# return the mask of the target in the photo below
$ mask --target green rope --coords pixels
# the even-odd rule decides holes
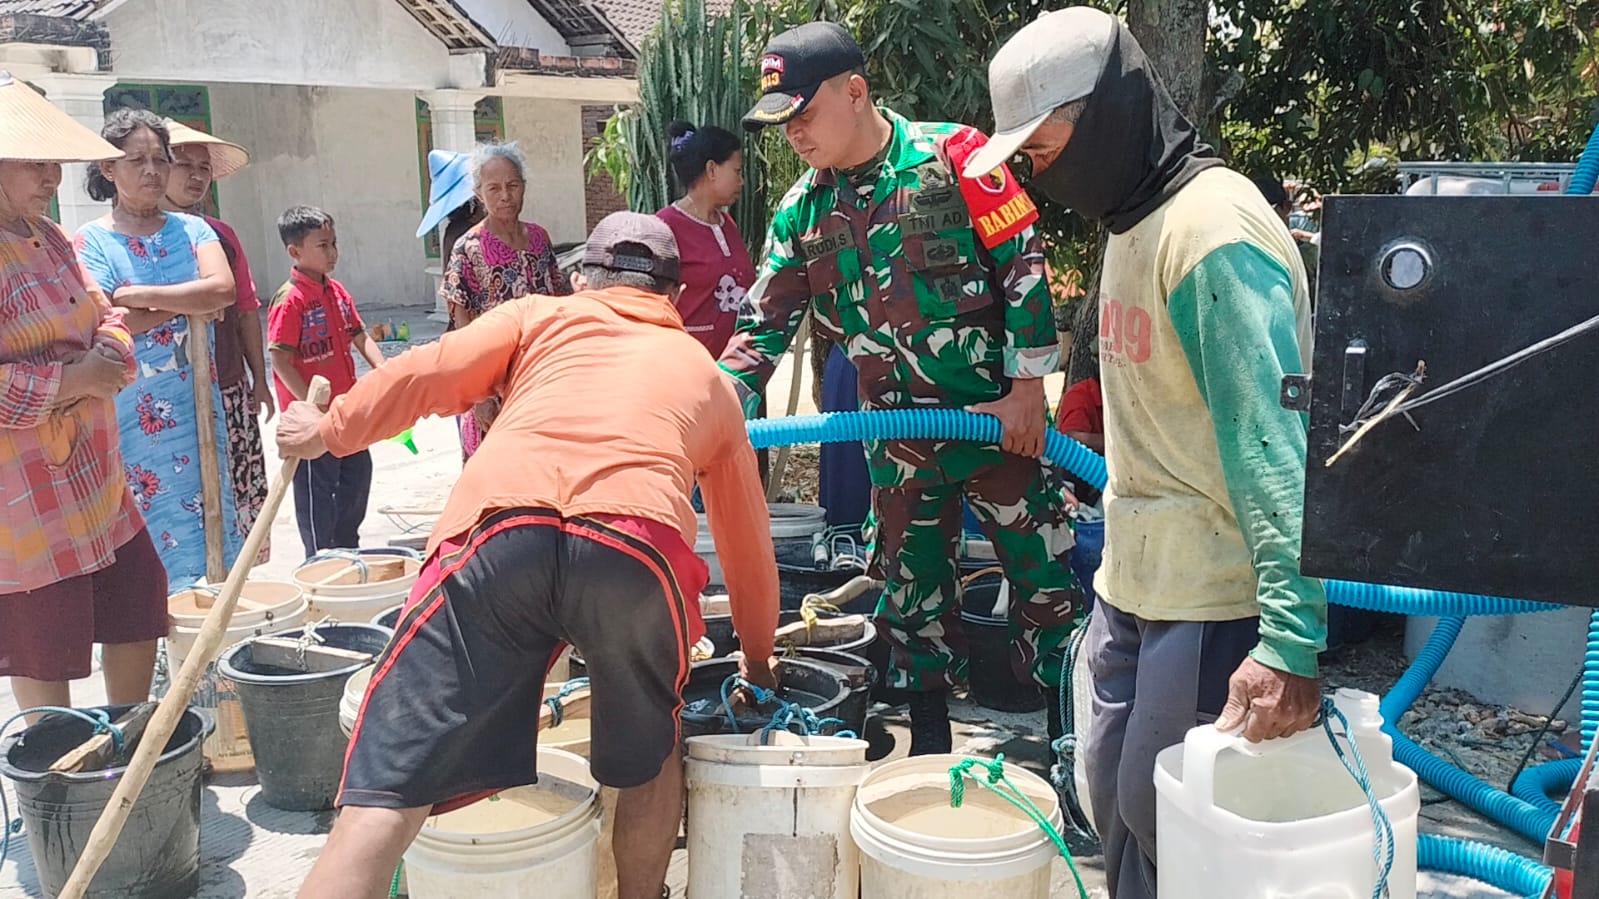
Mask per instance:
[[[1002,798],[1024,813],[1048,836],[1067,863],[1076,883],[1080,899],[1088,899],[1088,894],[1063,837],[1031,799],[1012,784],[1004,774],[1004,755],[1000,754],[991,761],[968,757],[949,769],[950,779],[951,807],[958,809],[963,805],[965,794],[964,780],[968,775],[977,783]],[[986,778],[971,773],[973,767],[986,769]]]
[[[398,899],[400,892],[400,886],[404,868],[403,860],[397,867],[392,880],[389,895],[389,899]]]

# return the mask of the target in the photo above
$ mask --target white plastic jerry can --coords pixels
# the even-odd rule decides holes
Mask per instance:
[[[1325,729],[1319,726],[1291,737],[1254,744],[1206,725],[1189,730],[1183,743],[1161,751],[1156,761],[1158,897],[1168,899],[1370,899],[1380,874],[1373,852],[1378,836],[1367,796],[1339,758]],[[1417,820],[1421,800],[1415,773],[1392,760],[1392,741],[1383,731],[1377,696],[1358,691],[1340,689],[1334,698],[1366,763],[1372,791],[1393,827],[1394,855],[1387,882],[1390,899],[1415,899]],[[1340,734],[1340,742],[1349,755],[1348,740]]]

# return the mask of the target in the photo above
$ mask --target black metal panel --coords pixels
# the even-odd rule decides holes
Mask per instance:
[[[1311,393],[1303,569],[1313,576],[1599,606],[1599,333],[1589,333],[1477,386],[1413,412],[1416,428],[1400,417],[1380,424],[1330,468],[1325,464],[1348,437],[1340,433],[1381,376],[1426,365],[1425,392],[1599,314],[1599,199],[1579,197],[1501,197],[1332,197],[1325,208]],[[1409,245],[1429,259],[1424,279],[1411,289],[1396,289],[1390,282],[1409,283],[1417,256],[1397,249]]]

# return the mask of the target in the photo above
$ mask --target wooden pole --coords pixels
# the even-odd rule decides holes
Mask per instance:
[[[796,414],[802,383],[803,371],[807,360],[805,351],[809,340],[811,319],[808,314],[802,321],[791,347],[794,368],[787,412],[787,417],[792,417]],[[771,469],[765,497],[770,504],[781,494],[782,482],[790,456],[791,446],[786,444],[779,448],[777,459]]]
[[[193,388],[195,400],[198,441],[198,459],[201,473],[203,517],[206,548],[206,576],[208,583],[215,584],[227,575],[224,548],[225,537],[220,462],[215,429],[217,411],[213,402],[211,351],[208,320],[189,314],[189,352],[194,374]]]
[[[214,656],[221,650],[231,618],[254,559],[267,538],[284,497],[292,483],[299,459],[285,458],[278,479],[270,487],[264,505],[245,542],[244,550],[235,562],[191,649],[165,697],[161,700],[145,734],[106,807],[94,827],[70,877],[57,899],[83,899],[94,877],[114,847],[134,805],[182,717],[193,694]],[[309,398],[319,406],[325,406],[330,397],[330,384],[319,375],[310,383]]]

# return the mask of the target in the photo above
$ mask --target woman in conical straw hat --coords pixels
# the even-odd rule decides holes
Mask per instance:
[[[268,490],[266,465],[258,417],[264,409],[269,422],[275,413],[273,395],[266,368],[259,299],[250,266],[239,237],[231,227],[206,211],[213,184],[242,170],[250,160],[244,147],[170,119],[166,120],[173,157],[163,209],[200,216],[216,233],[234,277],[234,300],[215,327],[216,380],[220,388],[228,439],[228,456],[240,529],[247,533],[264,505]],[[263,564],[270,559],[270,540],[262,546],[254,564]]]
[[[133,341],[121,315],[79,263],[69,238],[46,216],[65,164],[121,158],[122,152],[57,109],[18,78],[0,73],[0,194],[0,496],[0,544],[10,548],[0,555],[0,676],[9,677],[19,707],[71,706],[68,681],[90,675],[92,644],[104,643],[103,672],[110,703],[138,703],[148,697],[158,641],[167,632],[167,576],[124,475],[114,399],[134,378]]]

